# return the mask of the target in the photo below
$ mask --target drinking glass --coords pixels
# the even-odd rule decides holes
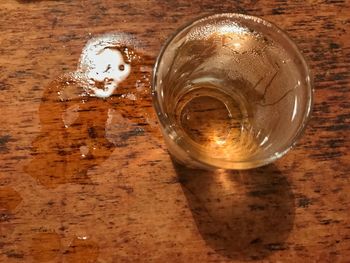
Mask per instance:
[[[152,91],[153,103],[159,119],[163,135],[169,151],[176,160],[188,166],[204,168],[245,169],[258,167],[272,162],[284,155],[293,145],[302,133],[309,118],[312,107],[313,83],[310,71],[303,56],[291,39],[280,28],[269,22],[257,17],[239,14],[229,13],[227,14],[217,14],[199,19],[178,30],[167,42],[161,52],[154,67]]]

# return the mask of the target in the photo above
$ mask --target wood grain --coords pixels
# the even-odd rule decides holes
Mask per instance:
[[[318,0],[296,1],[284,0],[248,1],[198,0],[189,1],[141,0],[115,1],[111,0],[47,1],[6,0],[0,3],[0,255],[0,262],[239,262],[243,261],[282,262],[350,262],[350,184],[349,179],[350,81],[350,3],[345,0]],[[149,92],[149,80],[153,64],[162,44],[178,27],[199,16],[219,12],[237,12],[260,16],[280,26],[293,38],[308,59],[315,81],[315,98],[314,113],[305,134],[295,148],[282,159],[272,165],[254,170],[241,172],[191,170],[173,163],[163,142],[152,107]],[[140,57],[137,69],[110,100],[89,98],[84,105],[74,99],[60,104],[53,92],[57,86],[64,87],[68,75],[76,71],[80,55],[88,40],[112,32],[122,32],[134,37],[135,51]],[[61,118],[65,111],[79,106],[77,124],[66,130]],[[94,145],[97,150],[84,159],[79,154],[85,145]],[[106,126],[108,115],[112,110],[114,120]],[[130,94],[136,95],[136,100],[121,95]],[[136,88],[142,84],[142,92]]]

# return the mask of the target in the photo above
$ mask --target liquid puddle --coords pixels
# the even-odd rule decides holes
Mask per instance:
[[[133,39],[125,34],[111,34],[95,38],[89,41],[83,51],[76,71],[59,77],[51,82],[45,89],[39,109],[41,128],[40,135],[32,142],[32,151],[33,159],[24,169],[41,184],[48,188],[54,188],[61,184],[71,183],[82,184],[92,184],[91,180],[88,175],[89,170],[107,160],[116,147],[123,147],[131,143],[130,139],[138,136],[142,136],[147,132],[155,130],[153,119],[154,119],[150,95],[150,89],[151,59],[143,54],[133,43]]]

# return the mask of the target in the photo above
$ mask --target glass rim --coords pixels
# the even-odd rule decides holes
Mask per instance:
[[[163,57],[165,52],[175,38],[182,32],[194,26],[198,23],[214,18],[226,17],[227,18],[242,18],[246,20],[260,21],[264,23],[265,26],[269,26],[288,42],[302,63],[303,70],[308,78],[307,84],[308,90],[307,104],[305,108],[305,113],[295,134],[289,141],[281,152],[276,152],[266,157],[255,160],[231,161],[227,159],[222,159],[211,158],[221,163],[218,165],[206,162],[198,158],[194,154],[190,154],[184,150],[184,153],[196,162],[211,168],[226,169],[235,169],[239,170],[255,168],[266,165],[275,161],[285,155],[297,142],[305,131],[306,127],[310,120],[314,102],[314,79],[308,63],[305,57],[297,45],[291,38],[288,33],[272,22],[257,16],[248,15],[236,13],[225,13],[218,13],[200,16],[192,20],[175,30],[175,32],[170,35],[162,46],[156,60],[153,69],[151,90],[152,98],[152,103],[154,107],[161,126],[170,130],[173,131],[170,120],[165,115],[161,108],[158,98],[158,94],[156,90],[157,84],[159,64]],[[173,141],[174,143],[183,149],[187,149],[185,144]]]

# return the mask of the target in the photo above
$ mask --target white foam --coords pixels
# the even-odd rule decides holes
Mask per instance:
[[[83,50],[78,67],[77,72],[81,79],[86,85],[85,90],[92,96],[104,98],[111,96],[121,82],[127,78],[131,71],[131,65],[125,62],[122,53],[117,49],[118,45],[130,41],[126,41],[127,37],[119,34],[106,35],[90,40]],[[96,83],[102,84],[103,88],[98,88]]]

